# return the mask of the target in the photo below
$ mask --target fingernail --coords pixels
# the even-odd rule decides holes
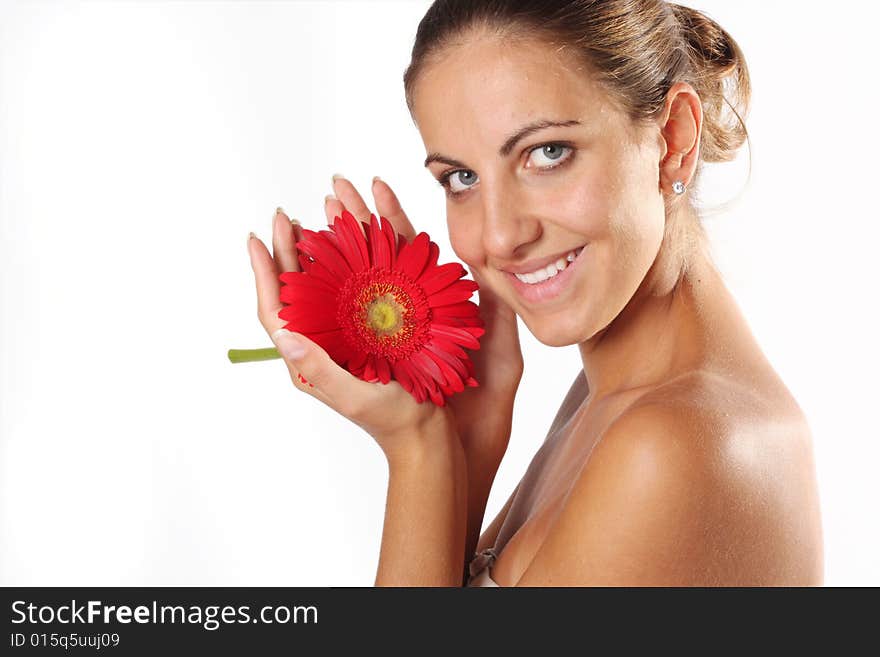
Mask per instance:
[[[325,196],[325,204],[330,201],[332,200],[336,200],[336,196],[333,194],[327,194],[329,195]]]
[[[338,180],[341,179],[345,180],[345,178],[341,173],[336,173],[332,175],[332,179],[334,183]]]
[[[279,352],[284,357],[288,359],[297,359],[302,357],[306,352],[306,346],[299,338],[286,329],[282,328],[275,331],[271,336]]]
[[[382,179],[378,176],[374,176],[372,180],[372,181],[373,184]]]
[[[289,222],[293,225],[301,225],[299,221],[295,218],[291,218]]]
[[[279,207],[277,207],[275,213],[276,215],[281,214],[285,214],[283,208]]]
[[[256,236],[254,232],[249,232],[248,239],[248,243],[249,243],[251,239],[255,238]]]

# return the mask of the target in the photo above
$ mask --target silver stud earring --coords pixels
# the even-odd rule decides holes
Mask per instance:
[[[677,194],[683,194],[685,190],[685,186],[683,182],[679,180],[674,182],[672,186],[673,191]]]

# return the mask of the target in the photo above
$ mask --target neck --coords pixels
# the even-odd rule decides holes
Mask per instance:
[[[655,385],[698,367],[706,354],[706,341],[711,332],[707,326],[706,306],[719,295],[719,285],[723,288],[720,275],[701,245],[687,252],[687,267],[670,263],[670,255],[659,256],[633,297],[609,325],[579,346],[591,402],[619,392]]]

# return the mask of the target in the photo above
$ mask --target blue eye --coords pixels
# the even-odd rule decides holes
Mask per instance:
[[[450,193],[454,195],[459,194],[466,190],[469,186],[474,185],[473,181],[477,178],[473,171],[459,169],[446,174],[441,178],[440,183]],[[452,189],[450,181],[457,178],[459,182],[465,184],[465,189]],[[470,184],[463,182],[469,180]]]
[[[550,162],[558,161],[562,156],[565,149],[572,150],[571,148],[563,145],[553,143],[555,144],[547,144],[533,149],[530,153],[530,160],[532,154],[539,153],[543,156],[549,158]],[[553,167],[544,167],[548,169]]]
[[[466,192],[478,179],[473,171],[462,169],[457,169],[443,174],[438,181],[445,191],[448,197],[456,197]],[[539,153],[549,161],[557,163],[536,167],[540,170],[547,170],[555,168],[572,159],[574,148],[564,144],[553,142],[539,145],[529,151],[529,161],[532,161],[532,154]],[[463,184],[464,188],[454,188],[450,182],[454,180]],[[570,154],[563,157],[566,151]]]

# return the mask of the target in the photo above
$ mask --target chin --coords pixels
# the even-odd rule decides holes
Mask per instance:
[[[523,318],[524,322],[536,339],[547,347],[561,347],[575,345],[587,340],[590,336],[586,335],[582,325],[577,326],[575,321],[566,322],[561,325],[548,318],[540,320],[537,325],[531,324]]]

